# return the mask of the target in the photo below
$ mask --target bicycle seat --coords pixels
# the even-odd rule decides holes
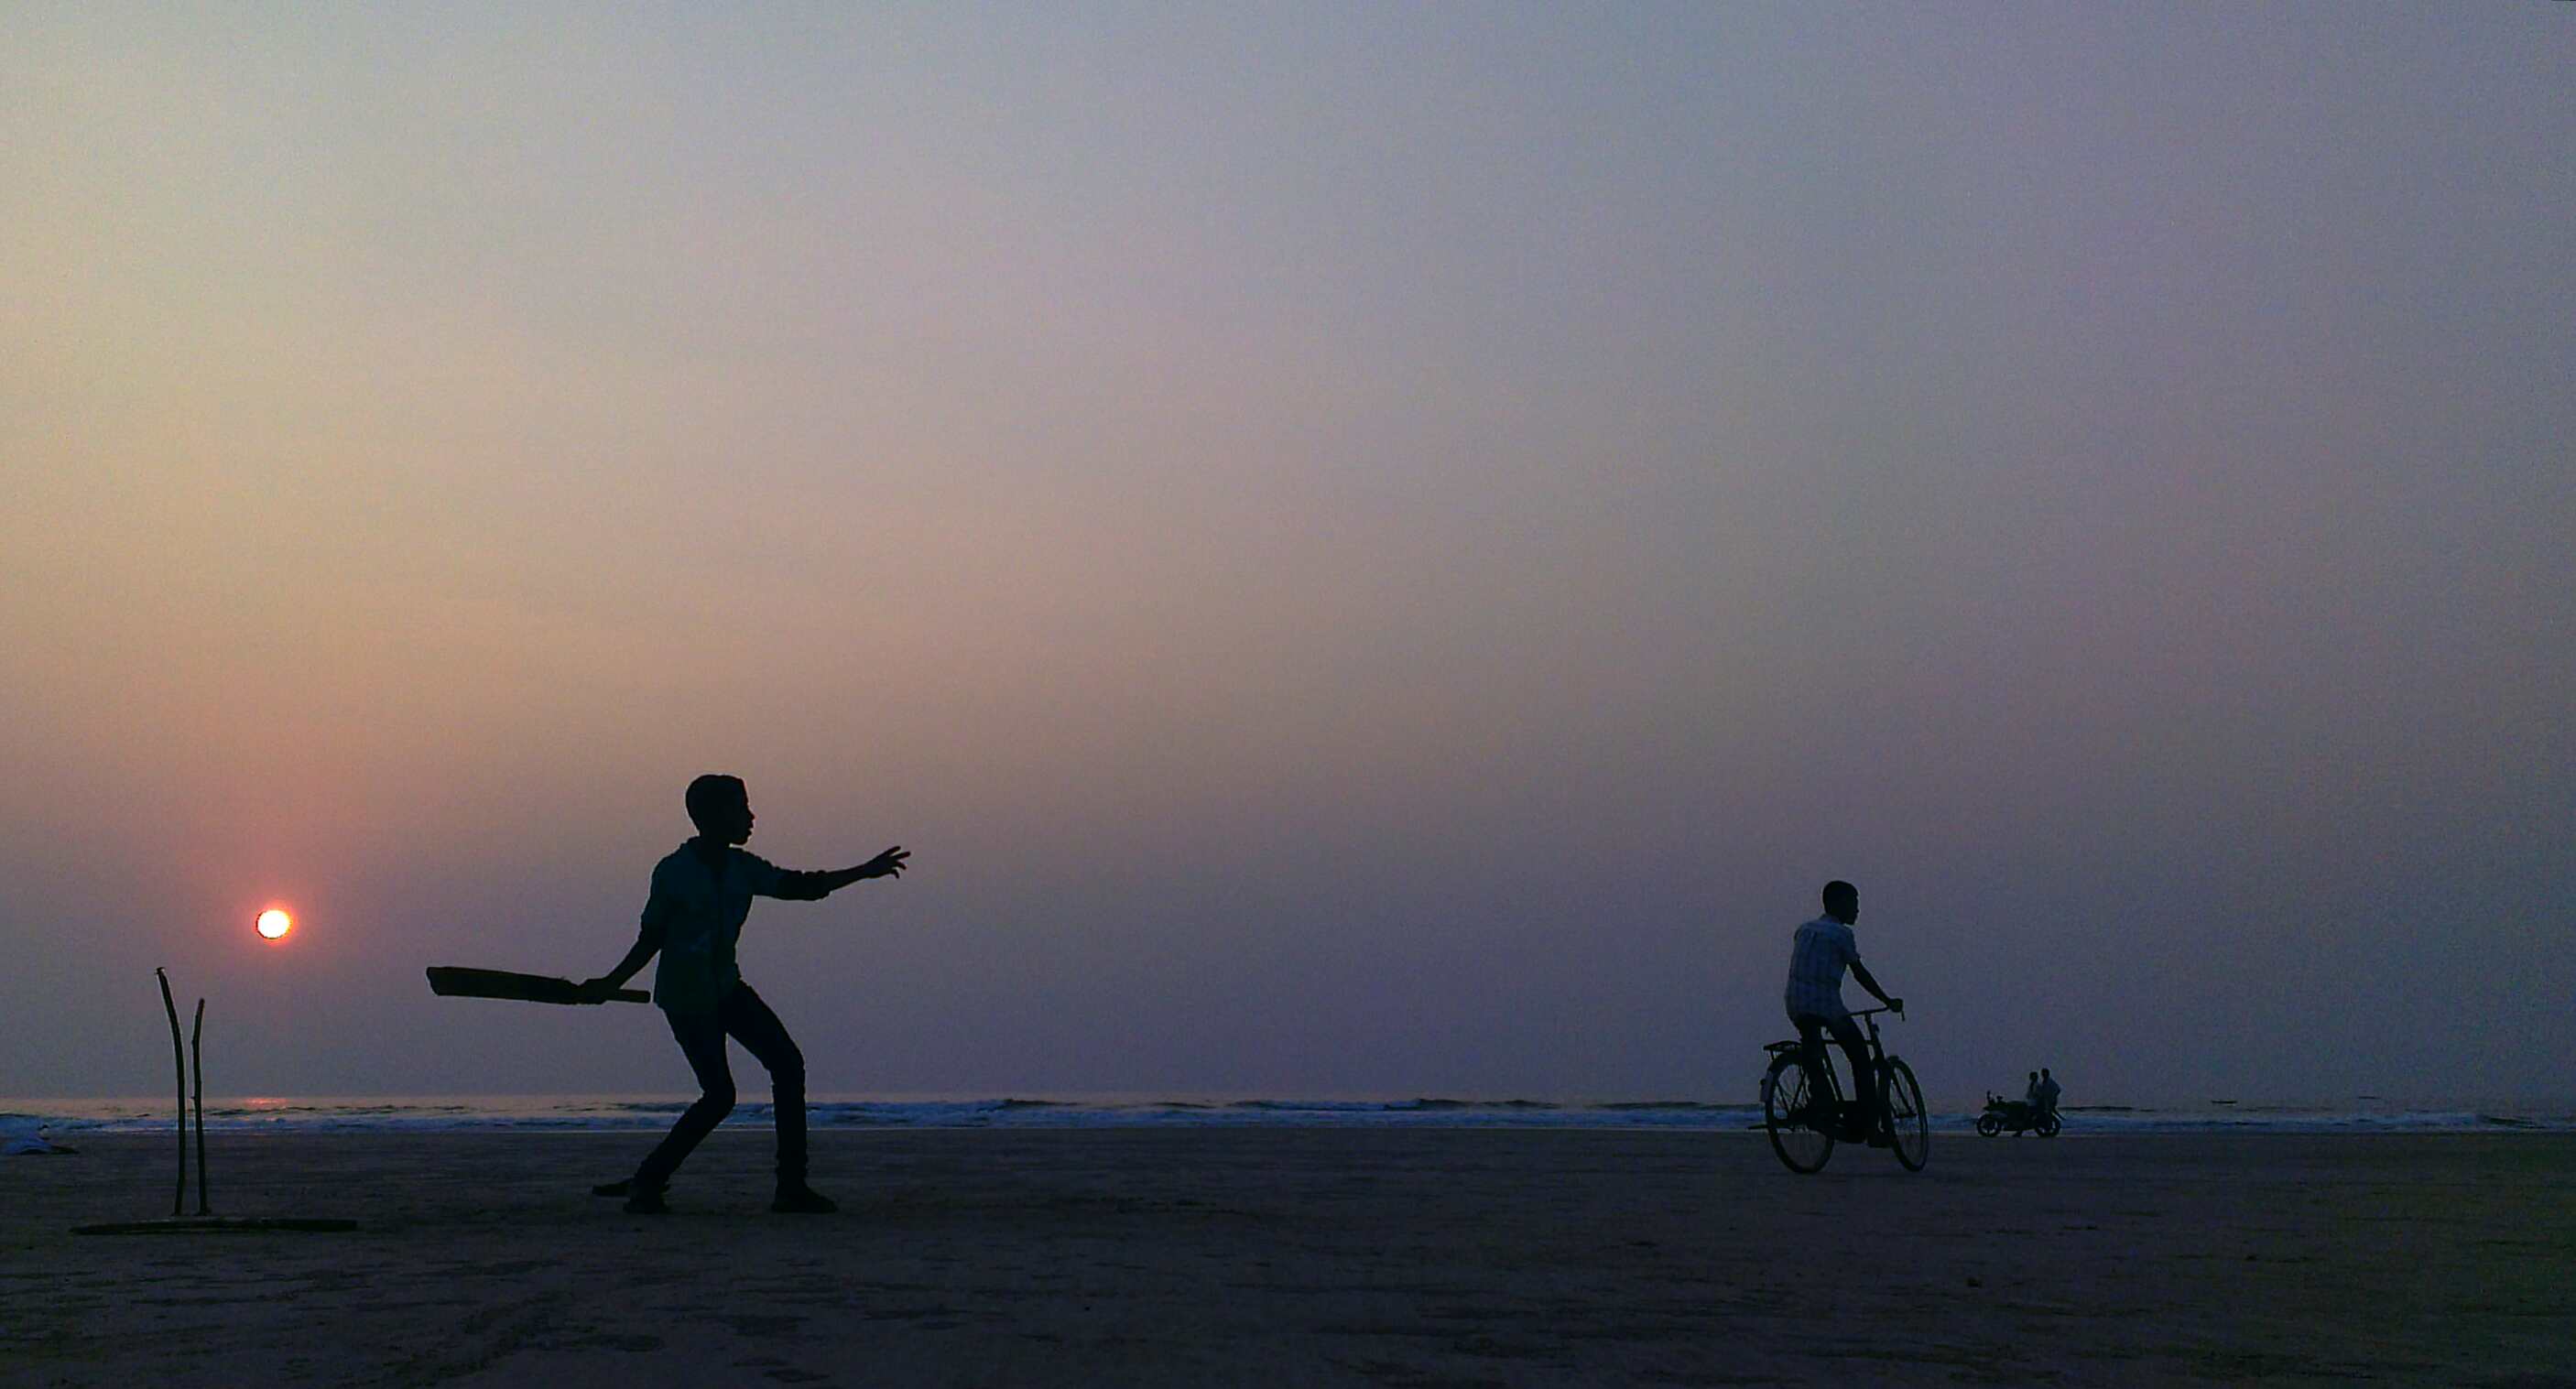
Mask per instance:
[[[1764,1050],[1768,1053],[1777,1054],[1801,1050],[1805,1044],[1799,1040],[1778,1041],[1764,1045]]]

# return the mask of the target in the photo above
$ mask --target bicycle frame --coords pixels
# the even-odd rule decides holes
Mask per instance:
[[[1835,1102],[1845,1103],[1849,1097],[1841,1090],[1839,1078],[1832,1064],[1832,1052],[1836,1049],[1829,1032],[1821,1032],[1801,1059],[1809,1063],[1811,1072],[1824,1078]],[[1874,1073],[1885,1076],[1887,1058],[1875,1015],[1893,1010],[1883,1006],[1850,1012],[1849,1016],[1863,1022],[1868,1051]]]

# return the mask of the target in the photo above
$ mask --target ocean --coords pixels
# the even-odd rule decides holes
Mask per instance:
[[[1668,1099],[1555,1100],[1422,1097],[1359,1099],[1065,1095],[1048,1097],[863,1096],[818,1098],[809,1104],[809,1123],[816,1129],[1416,1128],[1645,1129],[1723,1132],[1761,1128],[1759,1105]],[[519,1131],[655,1131],[665,1129],[690,1100],[685,1096],[232,1097],[208,1100],[204,1120],[209,1133]],[[2576,1107],[2472,1104],[2412,1106],[2360,1100],[2345,1106],[2225,1104],[2171,1107],[2071,1105],[2062,1111],[2069,1137],[2177,1133],[2491,1133],[2576,1131]],[[173,1123],[172,1099],[168,1098],[0,1099],[0,1138],[36,1134],[71,1143],[83,1134],[166,1132]],[[725,1127],[769,1128],[770,1107],[745,1096]],[[1936,1132],[1970,1132],[1975,1114],[1961,1110],[1934,1114]]]

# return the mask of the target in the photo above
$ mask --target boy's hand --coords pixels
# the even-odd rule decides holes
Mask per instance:
[[[860,866],[859,876],[863,878],[886,877],[899,877],[910,855],[899,846],[891,847]]]

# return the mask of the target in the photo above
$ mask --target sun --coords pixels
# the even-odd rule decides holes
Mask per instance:
[[[256,919],[256,929],[259,935],[271,941],[282,940],[293,928],[293,920],[289,913],[279,908],[271,908],[261,912]]]

